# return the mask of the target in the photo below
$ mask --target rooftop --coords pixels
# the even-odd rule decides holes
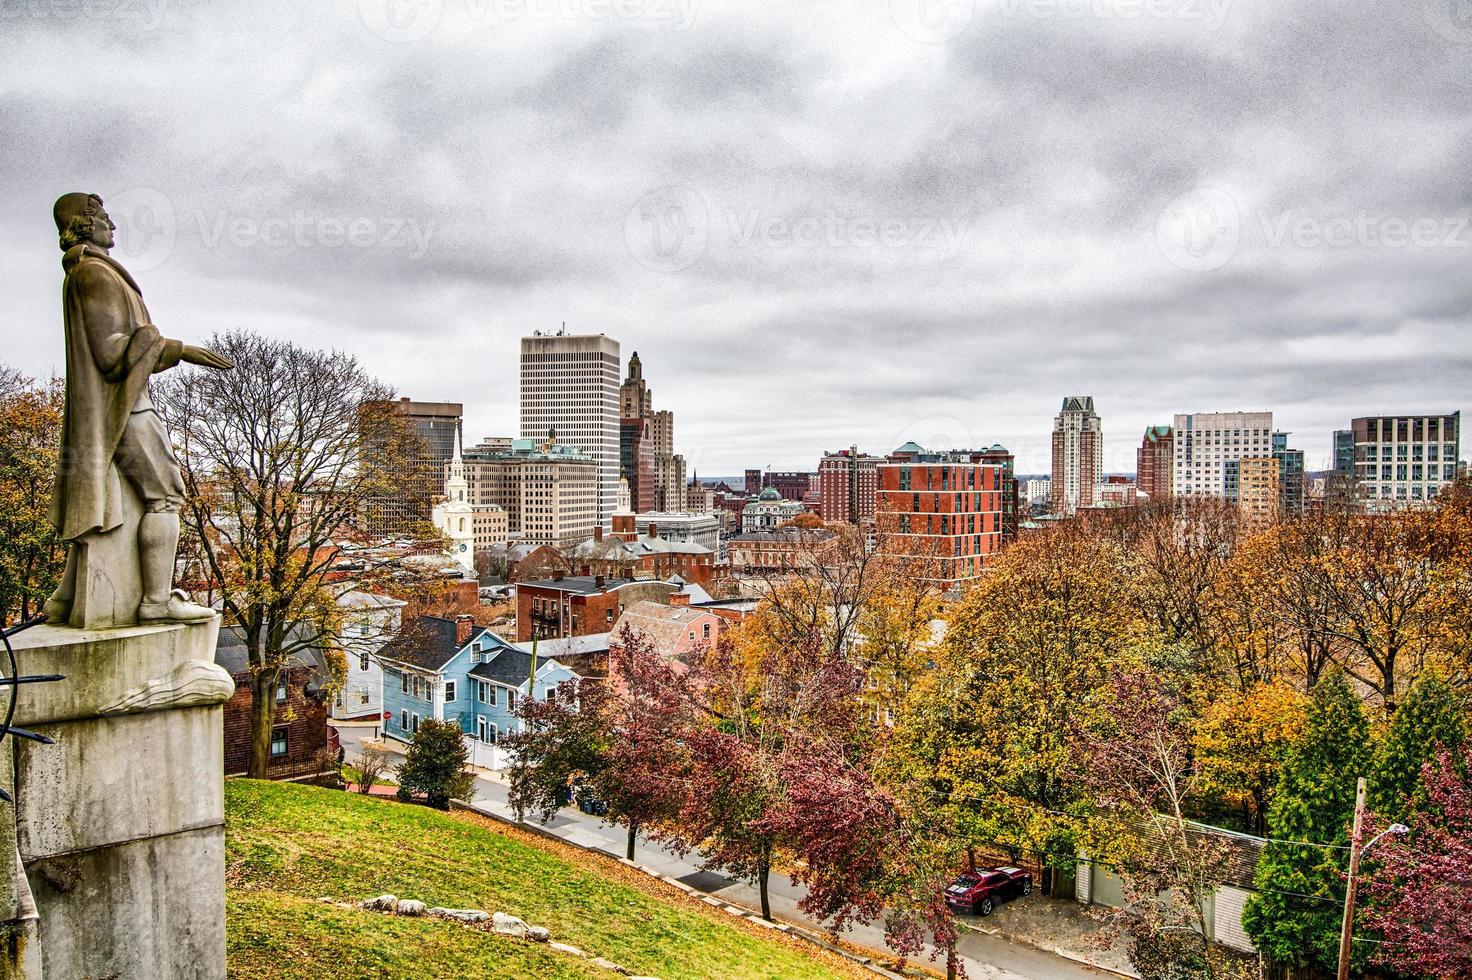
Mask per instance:
[[[568,576],[561,579],[550,579],[517,583],[518,588],[529,587],[586,595],[597,594],[634,583],[637,580],[630,578],[604,578],[600,584],[600,576]]]
[[[456,642],[458,624],[454,620],[431,616],[421,616],[405,626],[401,633],[388,642],[379,652],[379,658],[408,666],[439,672],[462,650],[482,634],[489,634],[485,627],[473,626],[470,637],[464,644]]]

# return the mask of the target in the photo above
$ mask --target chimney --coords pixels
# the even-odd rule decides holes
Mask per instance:
[[[470,640],[474,627],[474,618],[470,615],[462,614],[456,616],[456,646],[462,646]]]
[[[689,606],[691,598],[689,592],[680,591],[669,594],[669,606]]]
[[[604,575],[596,575],[594,580],[596,588],[600,591],[604,589],[606,580]]]
[[[657,523],[651,521],[648,525],[648,536],[652,538],[657,538]]]
[[[603,529],[600,523],[599,525],[595,525],[593,533],[593,540],[600,543],[603,539]]]

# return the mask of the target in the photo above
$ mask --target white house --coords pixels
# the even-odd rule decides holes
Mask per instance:
[[[338,595],[337,604],[343,611],[344,623],[339,642],[348,662],[346,678],[331,707],[330,716],[336,720],[379,718],[384,709],[383,674],[377,655],[383,647],[400,629],[404,601],[356,589],[350,589]]]

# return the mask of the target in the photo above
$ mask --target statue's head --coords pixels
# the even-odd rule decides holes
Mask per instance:
[[[102,207],[103,201],[98,195],[75,192],[62,195],[55,203],[53,213],[60,240],[60,247],[64,251],[83,243],[94,244],[106,250],[114,244],[113,231],[116,227]]]

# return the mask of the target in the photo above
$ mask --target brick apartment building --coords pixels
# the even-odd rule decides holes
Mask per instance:
[[[752,574],[789,571],[821,565],[825,558],[838,547],[839,539],[835,532],[825,529],[804,529],[796,526],[748,531],[734,537],[728,542],[729,564],[733,572]]]
[[[819,496],[819,514],[825,522],[858,524],[873,522],[878,485],[878,466],[883,460],[879,457],[859,453],[856,446],[838,452],[825,454],[820,461],[818,472]]]
[[[335,761],[325,765],[324,750],[337,748],[336,733],[327,727],[329,706],[323,683],[327,675],[319,651],[308,647],[291,654],[290,664],[282,672],[275,694],[276,705],[267,778],[282,780],[305,780],[334,777],[337,771]],[[224,706],[224,759],[226,776],[247,773],[250,753],[253,694],[245,641],[237,628],[227,627],[220,629],[214,661],[228,671],[236,682],[236,690]]]
[[[678,586],[670,582],[624,578],[610,579],[600,575],[587,576],[568,576],[532,582],[518,582],[516,586],[517,616],[516,640],[520,643],[534,638],[555,638],[607,633],[627,606],[643,600],[666,602]]]
[[[764,489],[770,487],[776,489],[783,499],[801,502],[808,496],[815,482],[815,473],[788,471],[781,472],[747,469],[745,473],[745,485],[747,497],[756,496]]]
[[[1017,491],[1010,454],[999,446],[989,450],[940,453],[912,453],[909,458],[879,465],[876,520],[882,546],[889,552],[914,559],[916,577],[950,586],[978,579],[1005,545],[1016,537]]]

